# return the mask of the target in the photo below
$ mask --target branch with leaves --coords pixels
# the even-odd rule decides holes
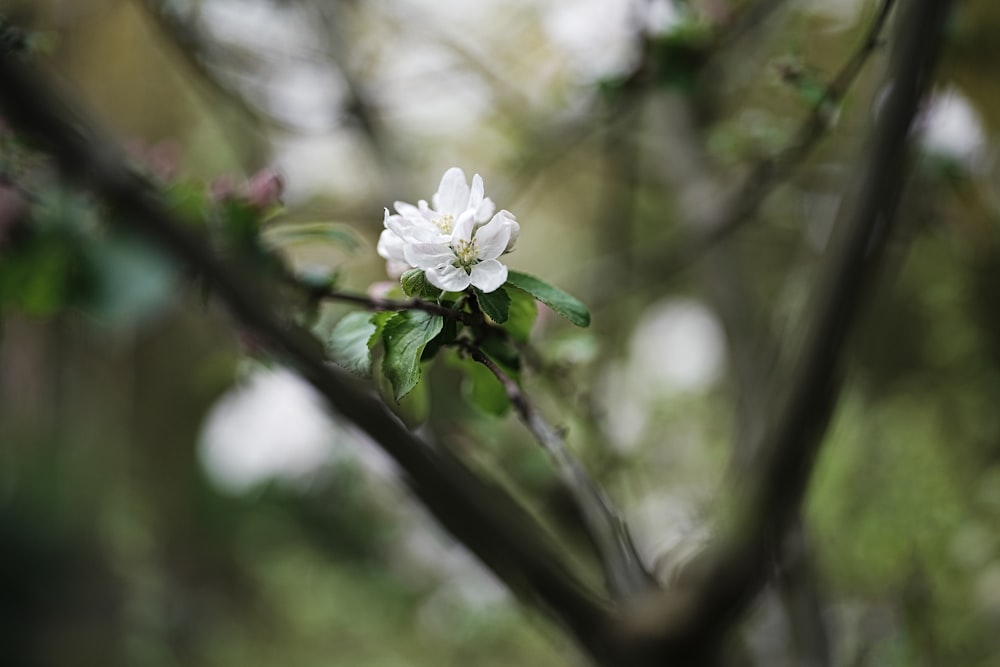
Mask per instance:
[[[251,273],[238,263],[222,261],[202,237],[170,210],[153,186],[129,169],[113,142],[99,134],[92,125],[68,111],[72,107],[40,71],[6,53],[0,53],[0,76],[5,82],[0,94],[0,105],[7,120],[53,157],[66,178],[89,189],[106,203],[121,227],[138,233],[194,271],[244,326],[255,334],[264,347],[286,361],[320,392],[336,412],[359,427],[399,465],[410,488],[431,513],[524,601],[550,615],[592,656],[608,656],[609,647],[603,628],[607,626],[611,609],[606,599],[591,587],[562,552],[547,529],[502,488],[482,478],[448,450],[432,446],[413,435],[369,390],[329,364],[322,346],[310,334],[283,316]]]

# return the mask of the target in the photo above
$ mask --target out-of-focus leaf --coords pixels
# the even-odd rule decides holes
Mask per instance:
[[[656,51],[656,77],[660,85],[690,93],[697,87],[700,74],[711,53],[713,36],[708,26],[696,23],[688,23],[674,28],[668,33],[660,36],[654,40]]]
[[[476,293],[479,304],[485,314],[498,324],[502,324],[508,320],[511,301],[511,299],[502,286],[492,292],[486,293],[477,288]]]
[[[279,248],[295,245],[322,243],[330,243],[353,253],[363,246],[357,232],[350,226],[345,224],[329,222],[305,222],[303,223],[289,223],[277,225],[268,228],[264,235],[265,240],[270,246]]]
[[[483,351],[502,367],[505,372],[509,374],[515,374],[521,369],[521,360],[519,351],[510,342],[498,337],[490,337],[483,341],[480,346]]]
[[[469,359],[463,367],[464,379],[462,386],[463,396],[474,406],[488,414],[496,416],[503,416],[509,411],[511,404],[503,386],[493,373],[484,365]]]
[[[319,292],[332,289],[335,287],[340,277],[339,272],[328,267],[311,265],[295,269],[295,278],[304,286],[310,289]]]
[[[392,385],[394,396],[397,403],[416,386],[420,379],[420,362],[425,346],[442,331],[443,317],[419,311],[403,311],[396,314],[385,323],[382,336],[385,348],[385,357],[383,363],[383,373]]]
[[[511,270],[508,275],[508,284],[525,291],[560,315],[564,317],[577,326],[584,327],[590,325],[590,312],[582,302],[565,292],[531,275]]]
[[[0,307],[10,303],[32,315],[49,315],[64,307],[70,299],[74,288],[73,276],[78,266],[78,257],[72,246],[47,234],[40,238],[33,238],[7,248],[0,255]]]
[[[221,201],[221,218],[225,239],[232,247],[242,250],[255,250],[259,249],[258,240],[260,232],[261,212],[258,208],[243,200],[234,198]]]
[[[110,236],[100,241],[86,246],[85,251],[88,267],[89,283],[81,304],[84,309],[111,326],[124,326],[134,324],[155,315],[171,302],[179,277],[176,268],[167,257],[144,241],[128,237]]]
[[[538,313],[536,301],[528,292],[508,285],[507,292],[510,299],[509,316],[502,328],[515,340],[519,342],[526,342],[529,337]]]
[[[203,184],[181,183],[174,183],[164,191],[164,195],[169,206],[177,215],[183,219],[200,225],[204,224],[209,200],[209,193]]]
[[[363,377],[369,377],[371,373],[371,352],[369,346],[369,341],[378,328],[372,321],[372,316],[369,312],[356,311],[348,314],[342,318],[334,328],[327,341],[327,350],[330,357],[333,361],[350,372]]]

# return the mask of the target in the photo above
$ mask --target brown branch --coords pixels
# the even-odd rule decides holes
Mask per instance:
[[[168,210],[157,193],[142,179],[127,169],[119,151],[108,139],[98,136],[71,108],[42,73],[0,51],[0,109],[11,126],[34,138],[54,159],[63,172],[63,176],[90,189],[111,207],[119,224],[145,236],[178,261],[194,269],[241,322],[259,335],[264,345],[291,364],[323,395],[338,414],[357,425],[397,462],[413,492],[433,515],[523,600],[553,616],[595,660],[610,660],[605,628],[609,612],[608,604],[581,579],[562,555],[552,538],[533,516],[502,489],[483,480],[447,450],[435,449],[413,435],[375,396],[326,363],[321,346],[306,331],[279,317],[260,291],[256,290],[249,274],[221,261],[204,241]]]
[[[622,631],[637,652],[637,659],[663,660],[665,656],[675,657],[680,664],[703,664],[711,649],[765,584],[778,547],[793,524],[808,485],[813,464],[835,402],[839,364],[850,327],[856,319],[887,240],[903,182],[911,124],[931,78],[951,2],[940,0],[909,0],[897,24],[891,57],[882,88],[886,94],[838,219],[803,321],[805,330],[789,374],[769,387],[775,409],[760,438],[761,461],[748,480],[734,520],[735,530],[697,560],[686,573],[681,588],[665,593],[659,600],[627,616]],[[649,642],[641,649],[631,642]]]
[[[881,34],[896,0],[883,0],[878,13],[861,44],[834,77],[814,106],[811,113],[797,130],[791,144],[778,154],[757,163],[728,202],[713,219],[707,221],[697,236],[669,254],[665,261],[662,256],[657,259],[657,266],[667,265],[666,273],[680,271],[712,248],[726,239],[743,225],[751,220],[763,202],[775,187],[786,180],[789,176],[812,152],[829,128],[834,108],[838,106],[872,54],[879,48]]]
[[[484,321],[465,311],[441,305],[437,303],[414,298],[406,300],[397,300],[344,292],[336,290],[325,290],[314,294],[315,298],[328,299],[358,305],[373,311],[390,311],[417,310],[451,319],[474,328],[480,328],[484,325]]]
[[[627,525],[601,488],[594,482],[567,446],[560,431],[549,423],[534,406],[519,385],[511,378],[486,354],[479,347],[463,341],[459,343],[461,349],[487,368],[501,384],[522,422],[554,462],[562,480],[577,506],[589,537],[598,553],[608,586],[616,599],[625,600],[658,589],[656,581],[643,564],[632,539]]]

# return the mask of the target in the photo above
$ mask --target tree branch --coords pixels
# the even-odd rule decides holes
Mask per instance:
[[[559,430],[547,422],[520,387],[487,355],[479,348],[467,342],[460,342],[460,348],[465,351],[476,361],[484,365],[500,382],[521,420],[553,461],[564,484],[571,494],[584,523],[588,535],[598,553],[609,588],[617,600],[628,599],[658,589],[657,582],[643,564],[632,539],[628,527],[604,492],[591,478],[567,446]]]
[[[302,329],[278,317],[246,273],[222,262],[202,239],[193,234],[190,226],[175,218],[149,184],[127,169],[118,149],[70,111],[70,106],[41,73],[7,53],[0,52],[0,107],[11,126],[33,137],[55,160],[67,178],[84,185],[110,205],[119,224],[144,235],[170,255],[199,272],[237,319],[260,336],[264,345],[294,366],[327,400],[334,410],[365,432],[399,464],[411,489],[432,514],[520,597],[558,620],[585,650],[600,661],[608,655],[605,628],[610,608],[563,558],[551,537],[535,518],[502,489],[483,480],[447,450],[435,449],[413,435],[376,397],[358,387],[349,377],[326,364],[321,346]]]
[[[471,327],[478,328],[483,326],[483,322],[467,312],[416,298],[405,300],[397,300],[344,292],[330,289],[317,292],[314,297],[355,304],[373,311],[388,311],[417,310],[451,319]]]
[[[896,0],[882,0],[879,10],[863,41],[825,89],[809,115],[796,132],[791,144],[775,156],[763,160],[756,164],[725,205],[714,218],[706,221],[694,238],[670,253],[666,259],[658,258],[658,265],[666,264],[668,274],[681,270],[723,241],[751,219],[775,186],[785,181],[795,168],[809,156],[829,128],[833,112],[840,103],[870,57],[879,47],[881,34]]]
[[[665,593],[660,599],[627,615],[621,632],[632,641],[646,642],[644,648],[635,647],[639,658],[661,660],[670,655],[683,664],[702,664],[708,653],[766,582],[775,552],[794,521],[807,488],[813,464],[835,402],[837,372],[848,333],[855,320],[886,243],[903,182],[910,128],[918,105],[929,84],[951,3],[943,0],[910,0],[905,6],[894,34],[894,47],[882,89],[886,92],[860,164],[841,210],[804,318],[804,334],[789,375],[769,387],[775,409],[761,436],[760,463],[747,480],[734,523],[735,529],[714,549],[703,554],[687,572],[680,588]]]

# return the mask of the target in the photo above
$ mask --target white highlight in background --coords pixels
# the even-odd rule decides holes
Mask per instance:
[[[234,387],[215,404],[205,422],[199,447],[200,458],[208,475],[220,488],[233,493],[244,492],[271,479],[300,484],[332,460],[337,432],[317,393],[298,376],[285,369],[262,369],[253,372],[247,381]]]

